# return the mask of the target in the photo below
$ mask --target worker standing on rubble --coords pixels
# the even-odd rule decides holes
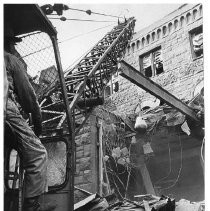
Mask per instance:
[[[22,160],[24,171],[25,169],[24,181],[25,179],[25,188],[24,192],[25,196],[24,200],[23,209],[25,211],[41,211],[40,205],[38,202],[39,197],[47,190],[47,152],[45,148],[38,137],[42,131],[42,124],[41,111],[37,101],[35,93],[30,83],[26,74],[26,71],[22,63],[14,54],[14,47],[15,43],[19,41],[17,37],[15,37],[12,28],[5,26],[4,35],[4,58],[7,75],[7,78],[9,83],[7,103],[6,112],[6,116],[5,121],[9,124],[13,131],[17,141],[17,149]],[[19,106],[27,113],[31,113],[34,126],[34,132],[30,127],[20,113]]]

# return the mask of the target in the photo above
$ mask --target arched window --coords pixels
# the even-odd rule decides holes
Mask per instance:
[[[150,35],[148,34],[146,38],[147,40],[147,44],[151,43],[150,42]]]
[[[186,22],[187,24],[191,22],[191,14],[189,13],[187,13],[186,18]]]
[[[178,27],[178,22],[177,18],[174,22],[174,29],[176,30]]]
[[[180,19],[180,26],[182,27],[184,24],[184,20],[185,22],[184,17],[183,15]]]
[[[142,41],[142,47],[146,46],[145,45],[145,38],[143,36]]]
[[[138,39],[136,44],[138,49],[140,46],[140,40],[139,41]]]
[[[152,41],[155,41],[155,32],[152,32]]]
[[[160,39],[161,33],[161,29],[158,29],[157,32],[157,39]]]
[[[168,24],[168,29],[170,34],[172,32],[172,28],[173,26],[171,22]]]
[[[128,45],[127,50],[128,55],[130,52],[130,45]]]
[[[163,36],[165,36],[167,32],[167,27],[165,26],[163,26]]]
[[[132,52],[134,52],[135,48],[135,43],[132,43]]]
[[[197,9],[194,9],[193,12],[193,19],[196,20],[197,19],[198,13]]]
[[[201,6],[200,4],[199,11],[199,15],[202,16],[203,14],[202,4]]]

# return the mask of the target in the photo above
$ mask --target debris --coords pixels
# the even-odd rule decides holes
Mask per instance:
[[[176,203],[176,211],[203,211],[205,210],[205,206],[204,202],[191,202],[185,199],[182,199]]]
[[[184,132],[189,136],[191,132],[190,131],[190,130],[186,121],[181,125],[182,132],[183,131]]]
[[[148,142],[143,145],[143,150],[145,155],[148,154],[153,154],[153,149],[152,151],[151,144]]]
[[[127,199],[123,199],[125,200],[122,202],[117,202],[116,204],[112,205],[107,209],[110,211],[132,211],[130,210],[135,211],[143,211],[145,210],[143,206],[138,205],[138,203],[136,202],[131,201]]]
[[[133,196],[138,200],[136,201],[130,201],[129,199],[125,199],[122,201],[118,201],[115,194],[108,195],[105,199],[101,197],[97,194],[92,194],[83,200],[79,202],[74,205],[74,210],[77,211],[204,211],[205,209],[205,202],[191,202],[185,199],[181,199],[181,200],[175,203],[175,199],[172,199],[168,197],[164,196],[159,197],[151,194],[139,195]]]
[[[74,210],[77,211],[103,211],[107,210],[108,206],[109,206],[105,198],[100,197],[98,194],[92,194],[92,195],[79,202],[75,204],[74,205]]]
[[[147,128],[147,125],[145,120],[140,116],[138,116],[136,120],[134,128],[135,128],[135,129],[138,133],[142,133],[142,134],[146,132]]]
[[[139,195],[134,197],[137,198],[138,198],[139,204],[145,208],[145,211],[175,211],[175,199],[170,199],[169,197],[161,196],[163,197],[158,197],[151,194],[148,194],[144,195]]]
[[[143,204],[144,204],[145,211],[151,211],[149,204],[147,201],[143,200]]]

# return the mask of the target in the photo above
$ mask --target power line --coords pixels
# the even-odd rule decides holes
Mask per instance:
[[[59,41],[58,44],[60,44],[67,41],[74,39],[78,37],[83,36],[85,35],[99,30],[110,26],[115,24],[111,24],[103,27],[101,27],[96,29],[83,34],[80,34],[69,38],[65,40]],[[24,58],[34,54],[47,49],[52,47],[54,46],[50,45],[48,46],[43,48],[36,51],[23,56],[21,57]],[[68,69],[71,65],[67,68]]]
[[[105,16],[110,17],[119,18],[123,18],[123,17],[112,15],[102,13],[94,12],[90,10],[85,10],[74,8],[68,7],[68,9],[78,11],[87,13],[89,15],[93,14]]]
[[[77,59],[70,65],[68,66],[64,72],[65,73],[69,72],[70,70],[71,72],[71,68],[69,67],[71,67],[78,61],[88,53],[92,48],[92,46],[90,49]],[[106,28],[115,24],[111,24],[100,28],[98,28],[92,31],[85,33],[87,34],[97,31],[101,29]],[[76,38],[75,37],[71,37],[73,38],[70,38],[64,41],[66,41],[72,39]],[[84,34],[82,34],[76,36],[79,37],[81,35],[81,36]]]
[[[101,20],[103,21],[99,20],[85,19],[73,19],[64,17],[58,18],[50,18],[49,16],[49,19],[55,19],[63,21],[69,20],[74,21],[79,21],[94,22],[116,22],[114,21],[107,21]]]
[[[106,28],[115,24],[111,24],[103,27],[101,27],[96,29],[88,32],[84,34],[79,34],[64,40],[58,42],[59,44],[73,39],[77,38],[81,36],[83,36],[87,34],[89,34],[93,32],[98,31],[98,30]]]

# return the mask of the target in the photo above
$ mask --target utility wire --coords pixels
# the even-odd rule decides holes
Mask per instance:
[[[78,21],[93,22],[116,22],[114,21],[107,21],[101,20],[103,21],[98,20],[86,19],[73,19],[64,17],[58,18],[50,18],[49,16],[49,19],[55,19],[63,21],[69,20],[74,21]]]
[[[93,32],[98,31],[98,30],[106,28],[115,24],[109,24],[111,25],[107,25],[103,27],[98,28],[94,30],[88,32],[84,34],[79,34],[64,40],[57,43],[62,43],[66,41],[68,41],[81,36],[92,33]]]
[[[68,7],[68,9],[78,11],[87,13],[89,15],[93,14],[105,16],[110,17],[118,18],[122,18],[124,17],[118,16],[110,15],[102,13],[94,12],[90,10],[85,10],[79,9]]]
[[[99,28],[96,29],[83,34],[80,34],[69,38],[65,40],[59,41],[58,44],[60,44],[67,41],[74,39],[78,37],[83,36],[85,35],[99,30],[110,26],[114,24],[112,24]],[[50,45],[48,46],[43,48],[36,51],[23,56],[21,57],[24,58],[34,54],[47,49],[52,47],[54,46]],[[68,69],[71,65],[67,68]]]
[[[87,54],[92,48],[91,46],[91,48],[77,59],[70,65],[68,66],[64,72],[64,74],[65,74],[71,71],[71,67],[73,66]],[[101,29],[103,29],[113,25],[114,24],[109,24],[111,25],[108,25],[104,27],[99,28],[92,31],[85,33],[87,34],[97,31]],[[67,39],[63,41],[62,42],[70,40],[80,36],[82,36],[85,34],[82,34],[78,35],[74,37]]]

